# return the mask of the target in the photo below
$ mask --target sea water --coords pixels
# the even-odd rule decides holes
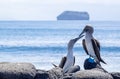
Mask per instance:
[[[101,47],[101,52],[100,52],[102,59],[108,64],[106,65],[101,63],[103,67],[104,68],[108,71],[112,72],[115,71],[120,71],[120,22],[118,21],[0,21],[0,62],[28,62],[33,64],[37,67],[36,68],[48,70],[52,68],[53,68],[52,62],[53,63],[57,65],[60,63],[61,58],[67,54],[67,45],[70,39],[72,39],[79,36],[79,35],[85,26],[87,24],[92,25],[94,28],[94,34],[93,34],[96,39],[99,40]],[[82,70],[84,69],[83,67],[84,61],[85,59],[89,57],[90,56],[87,56],[82,46],[82,39],[84,38],[81,38],[75,45],[73,51],[76,58],[76,60],[75,64],[80,66]]]

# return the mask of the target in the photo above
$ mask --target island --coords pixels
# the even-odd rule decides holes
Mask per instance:
[[[84,12],[74,11],[64,11],[64,12],[57,16],[57,20],[89,20],[90,16],[89,16],[88,12]]]

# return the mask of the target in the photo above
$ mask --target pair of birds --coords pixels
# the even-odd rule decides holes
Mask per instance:
[[[63,72],[66,73],[73,65],[74,67],[75,62],[75,58],[73,54],[73,50],[72,50],[74,45],[78,40],[84,36],[85,36],[85,39],[83,39],[82,44],[85,51],[87,55],[88,55],[93,58],[94,58],[95,62],[99,64],[99,66],[101,61],[102,63],[106,64],[106,62],[103,62],[105,61],[101,58],[100,53],[100,43],[95,39],[94,38],[92,34],[93,34],[94,30],[92,26],[86,25],[85,27],[79,36],[80,37],[74,38],[76,39],[71,39],[68,44],[68,52],[66,57],[63,57],[61,62],[59,66],[59,67],[63,68]]]

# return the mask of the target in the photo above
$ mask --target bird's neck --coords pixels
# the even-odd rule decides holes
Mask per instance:
[[[68,49],[67,57],[69,57],[73,56],[73,50],[72,49]]]
[[[93,37],[94,36],[90,33],[86,33],[85,38],[86,39],[92,39]]]

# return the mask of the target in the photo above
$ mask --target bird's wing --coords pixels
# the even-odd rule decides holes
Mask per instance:
[[[97,59],[105,64],[107,63],[103,61],[100,55],[100,51],[98,46],[97,48],[97,44],[95,40],[95,39],[91,39],[94,50],[95,54],[97,57]]]
[[[74,57],[74,60],[73,67],[75,63],[75,55]]]
[[[63,68],[65,64],[67,58],[66,57],[62,57],[62,59],[59,65],[60,68]]]
[[[100,52],[97,46],[97,44],[95,40],[96,39],[91,39],[94,50],[96,57],[97,55],[98,60],[100,60]]]
[[[85,51],[87,54],[88,56],[89,54],[85,43],[85,39],[83,39],[82,42],[83,47]]]
[[[100,45],[99,41],[98,41],[95,39],[94,39],[96,43],[98,48],[99,48],[99,52],[100,50]]]

